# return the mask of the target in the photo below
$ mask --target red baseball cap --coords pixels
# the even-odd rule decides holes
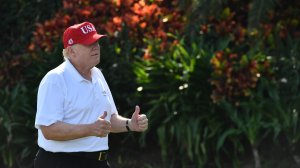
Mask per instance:
[[[67,28],[64,32],[63,36],[63,40],[64,48],[66,48],[75,44],[79,44],[88,45],[92,44],[99,40],[102,37],[107,35],[104,35],[98,34],[93,24],[89,22],[82,22],[84,23],[76,24]]]

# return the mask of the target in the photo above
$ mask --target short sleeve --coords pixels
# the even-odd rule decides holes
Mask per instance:
[[[37,110],[35,122],[35,127],[38,128],[42,125],[48,126],[58,121],[62,121],[64,115],[63,110],[64,96],[63,87],[59,85],[59,83],[55,81],[51,81],[43,80],[39,86],[37,102]]]

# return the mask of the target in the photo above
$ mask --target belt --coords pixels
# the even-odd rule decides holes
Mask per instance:
[[[94,160],[103,161],[107,160],[108,152],[109,151],[99,151],[95,152],[70,152],[65,154],[68,154],[81,157],[88,158]]]
[[[106,161],[108,156],[108,150],[103,151],[91,152],[59,152],[55,153],[47,151],[42,148],[39,149],[43,152],[54,154],[58,154],[69,155],[80,157],[86,158],[94,160],[102,161]]]

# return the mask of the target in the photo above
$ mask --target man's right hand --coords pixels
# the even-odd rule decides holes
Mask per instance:
[[[105,111],[103,115],[99,117],[97,121],[91,124],[92,131],[92,135],[95,136],[102,137],[106,137],[110,132],[111,127],[111,123],[109,121],[105,120],[106,115],[107,117],[107,112]]]

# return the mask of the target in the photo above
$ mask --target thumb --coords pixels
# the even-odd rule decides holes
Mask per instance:
[[[104,111],[103,115],[99,118],[104,119],[105,119],[105,118],[107,115],[107,111]]]
[[[137,119],[139,115],[140,111],[140,107],[138,106],[135,107],[135,112],[133,113],[133,117]]]

